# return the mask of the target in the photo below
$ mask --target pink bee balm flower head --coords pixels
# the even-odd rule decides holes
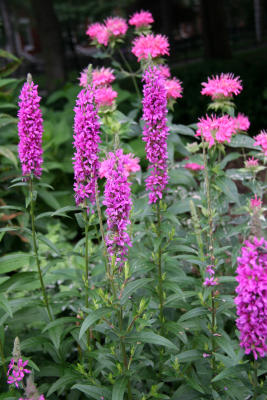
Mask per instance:
[[[203,285],[208,287],[210,286],[214,286],[218,285],[218,278],[210,277],[209,279],[208,277],[206,278],[205,279],[203,283]]]
[[[132,25],[136,27],[137,28],[150,26],[149,25],[154,22],[153,16],[152,15],[149,11],[145,11],[141,10],[140,12],[136,12],[130,19],[129,21],[129,25]]]
[[[230,73],[223,74],[223,72],[220,76],[216,75],[211,78],[208,78],[208,82],[202,82],[203,89],[201,90],[201,94],[211,96],[213,100],[222,97],[226,97],[228,98],[233,96],[233,94],[237,95],[243,90],[242,83],[238,77],[234,77],[234,75]]]
[[[241,131],[246,131],[248,130],[250,126],[250,122],[247,116],[243,115],[244,114],[239,113],[237,117],[234,119],[236,128],[236,130]]]
[[[100,107],[113,106],[114,104],[115,99],[117,96],[119,94],[110,87],[100,87],[95,90],[95,100],[96,104]]]
[[[106,170],[105,175],[107,179],[104,192],[104,199],[103,204],[107,206],[106,210],[108,231],[106,241],[110,258],[116,255],[116,261],[120,269],[127,258],[128,247],[132,245],[127,229],[130,222],[130,215],[132,203],[130,196],[131,193],[130,188],[131,183],[127,181],[127,176],[124,164],[124,157],[122,149],[118,149],[115,153],[109,153],[105,167]]]
[[[159,65],[158,68],[161,73],[161,75],[165,78],[169,78],[171,77],[170,68],[168,66],[164,65]]]
[[[149,203],[155,203],[157,200],[162,198],[162,195],[168,182],[167,161],[168,156],[167,151],[167,137],[169,133],[169,130],[167,126],[167,93],[165,87],[165,81],[160,72],[156,67],[151,67],[144,72],[143,77],[144,84],[143,93],[143,119],[145,123],[143,133],[143,139],[146,143],[146,157],[149,162],[149,175],[146,179],[146,188],[149,192]]]
[[[238,329],[240,333],[240,346],[245,349],[245,354],[252,354],[257,361],[258,356],[263,357],[267,354],[267,347],[266,343],[267,337],[267,303],[266,299],[267,283],[267,242],[263,238],[259,239],[255,237],[250,241],[245,241],[241,251],[241,257],[237,258],[238,267],[237,268],[237,275],[236,279],[238,283],[236,290],[237,296],[234,301],[237,307],[237,313],[238,317],[236,323]]]
[[[259,208],[261,207],[262,203],[261,199],[256,197],[258,196],[255,193],[254,199],[253,197],[250,201],[250,204],[252,209]]]
[[[24,84],[19,97],[18,126],[18,133],[19,137],[18,152],[22,168],[22,176],[28,176],[32,174],[37,178],[40,178],[42,171],[42,165],[43,161],[42,154],[43,154],[42,145],[43,123],[42,114],[40,107],[41,96],[40,98],[37,91],[38,85],[33,84],[30,73],[28,75],[27,82]]]
[[[225,141],[230,143],[232,135],[236,133],[234,119],[228,115],[224,115],[221,117],[217,117],[213,115],[211,117],[207,116],[205,118],[201,118],[197,124],[198,128],[196,132],[196,136],[200,136],[203,135],[204,140],[209,143],[209,147],[212,147],[216,143],[224,143]]]
[[[92,75],[93,84],[97,87],[100,86],[106,85],[112,83],[115,79],[115,77],[112,70],[110,68],[106,68],[102,67],[103,68],[93,70]]]
[[[165,55],[169,55],[169,45],[167,37],[159,34],[157,35],[149,34],[145,36],[143,35],[135,39],[133,43],[132,53],[137,57],[138,61],[142,59],[147,59],[150,57],[154,58]]]
[[[194,171],[203,170],[204,168],[204,166],[196,163],[186,163],[184,166],[184,168],[189,169]]]
[[[74,110],[75,114],[74,125],[74,143],[75,153],[73,158],[74,172],[74,184],[75,200],[77,205],[83,204],[87,198],[93,205],[95,202],[95,187],[98,173],[99,163],[98,159],[100,136],[99,138],[100,127],[98,115],[94,105],[94,87],[89,87],[85,89],[82,89],[78,96]]]
[[[248,168],[252,168],[252,169],[259,166],[258,159],[254,159],[254,157],[249,158],[246,162],[245,160],[245,167]]]
[[[178,79],[174,78],[172,79],[166,79],[165,82],[165,88],[167,92],[167,99],[173,98],[174,99],[181,98],[183,89],[182,88],[181,83]]]
[[[140,170],[139,159],[139,158],[134,157],[131,153],[129,154],[122,154],[121,157],[121,161],[123,165],[124,169],[125,175],[127,178],[132,172],[136,172]],[[100,178],[104,178],[103,177],[107,178],[109,172],[110,164],[110,160],[109,159],[102,161],[100,164],[99,174]]]
[[[89,25],[87,30],[86,33],[91,39],[97,41],[98,43],[103,45],[106,46],[108,45],[109,37],[110,35],[105,25],[98,23],[94,23],[90,25]]]
[[[254,137],[255,141],[254,146],[261,146],[263,150],[265,156],[267,156],[267,132],[264,130],[262,130],[258,135]]]
[[[109,33],[114,36],[118,36],[125,35],[126,31],[127,33],[128,26],[126,20],[122,18],[118,17],[109,17],[105,22],[106,27]]]

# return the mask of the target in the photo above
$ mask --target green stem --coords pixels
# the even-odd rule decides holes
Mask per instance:
[[[254,359],[253,368],[254,366],[253,371],[253,383],[254,389],[253,400],[256,400],[257,399],[258,391],[258,367],[256,359],[255,361]]]
[[[134,72],[133,71],[130,65],[120,49],[118,49],[120,55],[122,59],[130,73],[131,78],[132,78],[135,89],[139,99],[141,99],[141,95],[138,87]]]
[[[125,345],[124,340],[124,339],[120,334],[120,341],[122,356],[124,368],[125,373],[127,373],[128,369],[128,363]],[[121,306],[120,309],[118,312],[119,325],[120,333],[121,335],[123,328],[122,322],[123,320],[123,309]],[[128,400],[132,400],[132,395],[130,381],[128,378],[127,388],[128,392]]]
[[[5,362],[6,363],[5,359],[3,346],[2,341],[0,338],[0,353],[2,361],[2,365],[3,367],[5,376],[7,376],[7,370],[6,366]]]
[[[160,325],[160,332],[162,336],[163,334],[163,324],[164,320],[163,311],[163,289],[162,268],[162,250],[161,243],[159,244],[158,255],[158,280],[159,300],[159,307],[160,315],[159,313]],[[157,203],[157,234],[159,241],[161,238],[161,224],[160,207],[159,200]]]
[[[212,212],[210,192],[209,177],[208,172],[207,161],[207,157],[205,149],[205,144],[204,139],[202,134],[202,141],[203,153],[204,165],[205,187],[206,194],[207,200],[208,215],[209,233],[209,247],[210,261],[213,266],[215,262],[214,249],[213,224]],[[212,343],[212,347],[211,364],[213,372],[214,377],[216,373],[215,351],[215,339],[214,335],[216,332],[216,315],[215,294],[213,289],[211,295],[211,323]]]
[[[84,213],[85,233],[85,275],[84,279],[85,289],[85,306],[87,310],[89,307],[89,296],[88,292],[89,288],[89,239],[88,241],[89,224],[87,210],[85,210]],[[90,344],[90,330],[88,329],[86,334],[87,336],[87,344],[89,350]],[[89,360],[89,370],[91,376],[92,370],[92,361],[90,357]]]
[[[53,319],[49,304],[43,279],[42,274],[40,262],[39,258],[37,242],[35,228],[34,204],[33,191],[33,180],[31,176],[29,183],[30,198],[30,202],[31,207],[30,212],[31,216],[32,234],[33,246],[35,255],[38,272],[40,282],[43,296],[43,300],[47,310],[50,321],[54,320]]]
[[[98,191],[98,186],[97,181],[95,187],[95,192],[96,204],[99,221],[101,235],[104,247],[103,253],[104,251],[105,268],[107,276],[108,274],[108,279],[110,279],[110,275],[111,271],[110,266],[110,262],[108,256],[107,246],[106,244],[104,230],[102,216],[101,211],[99,198]]]

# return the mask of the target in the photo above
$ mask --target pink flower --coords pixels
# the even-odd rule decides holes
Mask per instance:
[[[26,373],[28,374],[32,372],[31,371],[25,368],[29,361],[27,359],[25,362],[20,358],[17,363],[12,359],[9,365],[9,368],[7,374],[8,378],[7,383],[10,384],[14,384],[18,389],[19,387],[19,382],[23,380],[25,372]]]
[[[123,165],[125,173],[125,176],[128,177],[132,172],[136,172],[140,170],[139,159],[135,157],[130,153],[131,154],[122,154],[121,157],[121,161]],[[110,164],[110,160],[109,159],[102,161],[100,164],[99,174],[100,178],[104,178],[103,177],[107,178],[109,172]]]
[[[264,130],[262,130],[258,135],[254,137],[255,141],[254,146],[261,146],[266,157],[267,155],[267,132]]]
[[[201,90],[201,94],[211,96],[213,100],[222,97],[228,97],[228,98],[233,96],[233,94],[237,95],[241,92],[243,88],[241,82],[238,77],[234,77],[234,75],[230,73],[223,74],[223,72],[220,76],[216,75],[211,78],[208,78],[208,82],[202,82],[203,89]]]
[[[211,356],[211,355],[207,353],[203,353],[203,358],[207,358]]]
[[[250,201],[251,208],[255,209],[256,208],[260,208],[262,204],[262,202],[260,198],[257,198],[257,196],[255,193],[254,199],[253,197]]]
[[[94,23],[94,24],[89,25],[87,30],[86,33],[92,40],[96,40],[99,44],[102,44],[106,46],[108,45],[109,37],[110,35],[106,26],[102,24],[98,23]]]
[[[206,268],[206,272],[211,276],[213,276],[215,274],[214,267],[215,269],[214,265],[208,265]]]
[[[203,281],[203,285],[208,287],[210,286],[214,286],[218,285],[218,278],[213,278],[215,277],[207,278],[209,277],[205,278],[204,283]]]
[[[167,92],[167,99],[173,98],[174,99],[181,98],[183,89],[182,90],[181,82],[176,78],[172,78],[174,79],[166,79],[165,82],[165,88]]]
[[[93,70],[92,75],[92,81],[96,88],[97,87],[107,85],[111,83],[115,80],[115,77],[112,70],[110,68],[106,68],[102,67],[101,69],[97,69]],[[80,86],[86,87],[88,83],[87,82],[87,67],[85,70],[81,72],[80,81]]]
[[[24,363],[22,359],[19,359],[17,363],[17,367],[18,371],[22,374],[26,373],[30,373],[32,372],[24,367],[28,364],[29,360],[26,360]]]
[[[40,98],[37,91],[38,85],[34,85],[34,83],[29,81],[24,84],[19,97],[18,126],[18,133],[19,137],[18,152],[22,168],[22,175],[27,176],[34,174],[36,178],[40,178],[42,171],[42,165],[43,161],[42,154],[43,154],[42,145],[43,123],[42,114],[40,107],[41,96]]]
[[[237,313],[238,317],[236,321],[237,327],[240,332],[240,346],[245,349],[245,354],[252,354],[257,361],[258,356],[263,357],[267,354],[267,347],[266,343],[267,337],[267,300],[266,296],[267,290],[267,242],[264,238],[258,239],[255,236],[252,241],[245,241],[241,251],[241,257],[238,257],[237,278],[238,285],[236,289],[237,296],[234,301],[237,307]]]
[[[170,68],[168,66],[164,65],[159,65],[158,68],[161,73],[161,75],[165,78],[169,78],[171,77]]]
[[[258,160],[256,159],[253,158],[255,157],[253,157],[249,158],[246,162],[245,160],[245,167],[248,168],[254,168],[258,166],[259,164],[258,165]]]
[[[111,35],[116,36],[124,35],[126,32],[128,28],[127,24],[125,19],[118,17],[109,17],[105,22],[106,27],[108,31]]]
[[[95,90],[95,99],[96,103],[99,107],[112,106],[114,105],[114,101],[118,94],[116,91],[115,91],[110,87],[100,87]]]
[[[234,119],[236,130],[241,131],[246,131],[248,130],[250,126],[250,122],[247,116],[243,115],[244,114],[239,113],[237,117]]]
[[[235,134],[235,126],[233,118],[228,115],[224,115],[221,117],[217,117],[213,115],[210,117],[206,115],[206,119],[202,117],[197,124],[198,128],[195,136],[199,136],[203,135],[204,140],[209,143],[209,147],[212,147],[216,142],[220,143],[224,143],[226,141],[230,143],[232,135]]]
[[[143,35],[135,39],[133,43],[132,53],[137,57],[139,62],[142,59],[148,59],[150,55],[150,57],[154,58],[165,55],[169,55],[169,45],[167,37],[159,34],[154,36],[153,34],[150,34],[146,36]]]
[[[184,166],[184,168],[196,171],[201,170],[205,169],[204,168],[204,166],[202,165],[200,165],[196,163],[186,163]]]
[[[129,25],[133,25],[137,28],[147,26],[154,22],[153,16],[152,15],[149,11],[145,11],[141,10],[140,12],[136,12],[130,19],[129,21]]]

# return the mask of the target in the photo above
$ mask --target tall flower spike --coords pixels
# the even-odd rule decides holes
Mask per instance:
[[[42,156],[43,152],[42,145],[43,121],[40,106],[41,97],[39,96],[37,91],[38,85],[34,85],[31,75],[29,73],[27,77],[27,82],[24,84],[19,97],[18,126],[18,133],[19,137],[18,152],[22,168],[22,175],[27,176],[34,174],[36,178],[40,178],[42,172],[42,168],[41,166],[43,161]]]
[[[146,157],[149,162],[149,175],[146,179],[146,188],[149,192],[149,203],[155,203],[157,200],[162,198],[162,194],[168,182],[167,163],[167,137],[169,133],[169,130],[167,126],[167,93],[165,87],[164,79],[158,68],[154,67],[150,67],[143,75],[144,86],[143,93],[143,119],[145,122],[143,133],[143,139],[146,143]]]
[[[266,298],[267,286],[267,242],[264,238],[258,239],[255,237],[250,241],[245,241],[241,251],[241,257],[237,258],[238,263],[236,280],[238,281],[238,285],[236,289],[237,296],[234,301],[237,307],[237,313],[238,317],[236,321],[237,327],[240,332],[240,346],[245,349],[245,354],[252,354],[257,361],[258,356],[264,357],[267,352],[267,347],[266,343],[267,337],[267,302]]]
[[[103,204],[107,206],[106,210],[108,231],[106,241],[110,258],[116,256],[115,262],[121,268],[127,259],[128,247],[132,245],[127,229],[127,228],[130,223],[130,214],[132,203],[130,196],[131,193],[130,188],[131,183],[127,181],[128,174],[125,168],[125,157],[121,148],[114,153],[109,153],[106,161],[105,168],[106,171],[105,176],[107,180],[105,187]]]
[[[76,101],[74,125],[74,141],[75,153],[73,158],[74,172],[74,182],[75,200],[77,205],[84,203],[88,199],[93,205],[95,202],[95,186],[97,178],[99,165],[98,159],[100,136],[99,137],[100,127],[99,118],[94,103],[94,86],[87,86],[87,88],[81,90]]]

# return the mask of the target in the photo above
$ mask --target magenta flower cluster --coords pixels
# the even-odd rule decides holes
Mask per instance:
[[[75,151],[73,159],[74,171],[74,183],[75,199],[77,206],[89,200],[93,205],[95,202],[95,189],[99,165],[99,155],[100,129],[99,117],[94,105],[94,87],[89,87],[84,89],[79,93],[74,110],[75,111],[74,128],[74,143]]]
[[[267,337],[267,242],[264,238],[258,239],[255,236],[252,241],[245,241],[241,251],[241,257],[237,258],[238,263],[236,280],[238,281],[238,285],[236,289],[237,296],[234,301],[237,307],[237,313],[238,317],[236,322],[238,330],[240,331],[240,346],[245,349],[245,354],[252,353],[255,359],[259,357],[264,357],[267,352],[267,347],[266,343]]]
[[[122,149],[118,149],[115,153],[109,153],[106,162],[106,167],[108,163],[108,166],[105,177],[107,179],[104,192],[104,199],[103,203],[106,207],[108,233],[106,237],[106,242],[110,258],[116,255],[116,263],[120,268],[127,259],[128,247],[132,245],[127,229],[127,228],[130,223],[130,215],[132,203],[130,196],[130,187],[131,183],[127,180],[128,175],[126,172],[124,162],[124,157]]]
[[[149,175],[146,179],[146,188],[149,192],[149,203],[155,203],[157,200],[162,198],[162,194],[168,182],[167,161],[168,156],[167,151],[167,137],[169,133],[169,130],[167,126],[167,94],[163,77],[159,69],[155,67],[151,67],[146,70],[143,76],[144,85],[143,92],[143,119],[145,122],[143,133],[143,139],[146,143],[146,157],[149,162]]]
[[[40,101],[41,99],[37,91],[38,85],[36,85],[32,82],[26,82],[23,86],[19,98],[20,99],[19,103],[18,119],[19,117],[18,128],[19,141],[18,150],[19,157],[22,165],[22,175],[27,176],[34,174],[36,178],[40,178],[42,172],[42,168],[41,166],[43,161],[42,156],[43,152],[42,147],[42,143],[43,123],[42,114],[40,108]]]
[[[20,357],[16,363],[14,359],[11,359],[8,370],[7,374],[8,378],[7,383],[10,384],[14,384],[18,389],[19,387],[19,382],[22,381],[26,373],[28,374],[32,372],[24,367],[28,366],[27,365],[29,361],[27,359],[24,363]]]

